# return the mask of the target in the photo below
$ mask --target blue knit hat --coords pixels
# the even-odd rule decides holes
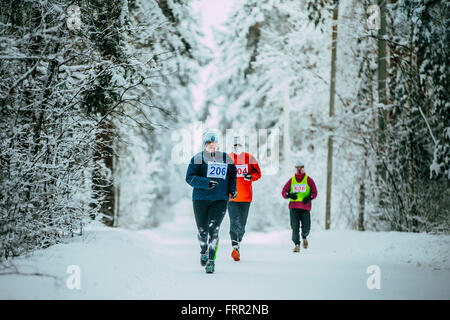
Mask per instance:
[[[210,131],[206,131],[208,132],[203,133],[202,142],[203,140],[203,145],[204,147],[206,143],[210,142],[214,142],[218,143],[218,138],[216,133]]]

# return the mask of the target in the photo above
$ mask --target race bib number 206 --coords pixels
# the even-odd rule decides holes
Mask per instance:
[[[227,171],[227,165],[226,163],[210,162],[208,163],[207,176],[207,177],[212,178],[220,178],[225,179]]]

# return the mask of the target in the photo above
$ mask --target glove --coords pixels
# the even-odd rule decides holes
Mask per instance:
[[[246,173],[245,175],[244,173],[244,178],[246,181],[250,181],[252,177],[250,173]]]
[[[213,189],[218,183],[218,182],[213,180],[209,180],[209,189]]]
[[[232,199],[235,199],[237,196],[237,191],[235,191],[231,194],[230,198]]]
[[[291,199],[295,200],[297,199],[297,195],[294,193],[292,193],[288,192],[287,194],[286,192],[286,197]]]
[[[312,199],[311,194],[310,194],[301,201],[305,204],[306,204],[310,203]]]

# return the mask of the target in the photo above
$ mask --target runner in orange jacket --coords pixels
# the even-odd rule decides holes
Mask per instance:
[[[228,203],[228,211],[230,219],[230,236],[233,249],[232,254],[232,258],[236,261],[240,261],[240,243],[245,232],[245,227],[252,198],[252,182],[258,180],[261,176],[261,171],[255,158],[250,154],[242,151],[242,145],[237,137],[234,140],[233,152],[229,154],[236,166],[237,172],[237,181],[236,185],[237,191],[237,197],[234,199],[230,199]]]

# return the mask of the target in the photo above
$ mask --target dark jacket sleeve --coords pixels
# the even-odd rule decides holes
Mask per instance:
[[[314,180],[308,176],[308,184],[310,188],[310,190],[311,198],[314,199],[316,198],[318,193],[317,190]]]
[[[283,198],[287,199],[286,194],[286,193],[290,192],[291,184],[291,179],[289,179],[283,188],[282,193]]]
[[[201,164],[198,164],[194,163],[194,157],[193,157],[190,162],[187,169],[186,178],[186,182],[190,185],[195,188],[205,189],[209,189],[209,178],[198,175],[200,174],[200,170]]]
[[[226,161],[228,165],[227,171],[228,183],[228,192],[230,193],[234,193],[235,190],[236,192],[237,173],[237,169],[232,158],[227,154],[226,155]]]

